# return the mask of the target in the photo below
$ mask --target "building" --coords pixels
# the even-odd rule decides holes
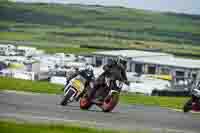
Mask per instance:
[[[16,62],[19,63],[23,63],[27,61],[27,58],[23,56],[0,56],[0,61],[1,61],[7,64]]]
[[[160,58],[156,57],[152,58],[153,57],[146,58],[142,57],[144,58],[138,58],[133,60],[133,61],[135,64],[140,63],[142,66],[142,72],[152,74],[172,74],[173,76],[190,78],[191,77],[196,78],[198,73],[200,72],[200,60],[196,60],[179,58],[175,57],[169,58]]]
[[[107,63],[118,56],[122,56],[128,59],[127,71],[132,72],[142,73],[144,72],[142,62],[135,61],[136,59],[145,58],[157,58],[162,59],[173,58],[173,55],[164,53],[150,52],[134,50],[112,50],[114,51],[110,51],[94,52],[93,55],[93,59],[92,63],[97,66],[100,66]]]
[[[15,55],[16,47],[13,45],[7,44],[9,45],[1,44],[0,45],[0,55],[6,56]]]
[[[173,78],[173,84],[177,84],[180,80],[194,79],[195,80],[200,79],[200,60],[178,58],[170,54],[164,53],[152,52],[133,50],[121,50],[115,51],[111,51],[93,52],[93,64],[97,66],[100,66],[107,63],[118,56],[122,56],[128,59],[127,67],[127,71],[130,72],[135,72],[141,74],[160,74],[171,75]]]

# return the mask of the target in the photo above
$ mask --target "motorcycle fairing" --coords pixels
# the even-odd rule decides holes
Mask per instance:
[[[76,89],[77,89],[78,92],[82,92],[84,88],[84,85],[80,80],[76,79],[72,81],[72,86]]]

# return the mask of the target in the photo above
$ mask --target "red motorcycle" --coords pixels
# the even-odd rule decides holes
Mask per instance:
[[[88,110],[91,106],[95,104],[96,105],[101,108],[103,112],[111,112],[115,107],[118,103],[120,94],[123,84],[123,82],[118,80],[112,80],[109,78],[105,78],[105,84],[101,86],[103,88],[99,88],[95,94],[94,99],[89,100],[87,97],[88,94],[86,92],[86,95],[80,99],[80,108],[86,110]],[[103,100],[102,102],[97,101],[96,98],[97,100],[100,96]],[[116,88],[112,87],[115,86]]]
[[[188,112],[192,110],[193,111],[197,112],[200,111],[200,90],[198,89],[193,89],[192,92],[192,98],[187,101],[184,106],[183,109],[184,112]]]

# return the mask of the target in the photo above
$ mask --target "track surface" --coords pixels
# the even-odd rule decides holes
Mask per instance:
[[[67,106],[63,107],[59,105],[60,99],[61,101],[61,96],[57,95],[38,94],[24,93],[7,92],[3,91],[5,92],[0,92],[0,118],[12,118],[16,119],[40,122],[73,122],[81,124],[90,125],[97,127],[132,130],[138,130],[145,129],[153,131],[151,132],[178,133],[200,133],[200,116],[191,114],[192,113],[184,114],[184,113],[157,107],[152,107],[136,106],[134,105],[130,106],[124,105],[120,105],[111,113],[104,113],[96,107],[93,107],[90,111],[86,111],[80,110],[77,103]]]

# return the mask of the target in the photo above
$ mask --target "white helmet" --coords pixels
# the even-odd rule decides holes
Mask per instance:
[[[89,71],[93,71],[93,69],[94,69],[92,65],[86,65],[86,68],[85,69]]]

